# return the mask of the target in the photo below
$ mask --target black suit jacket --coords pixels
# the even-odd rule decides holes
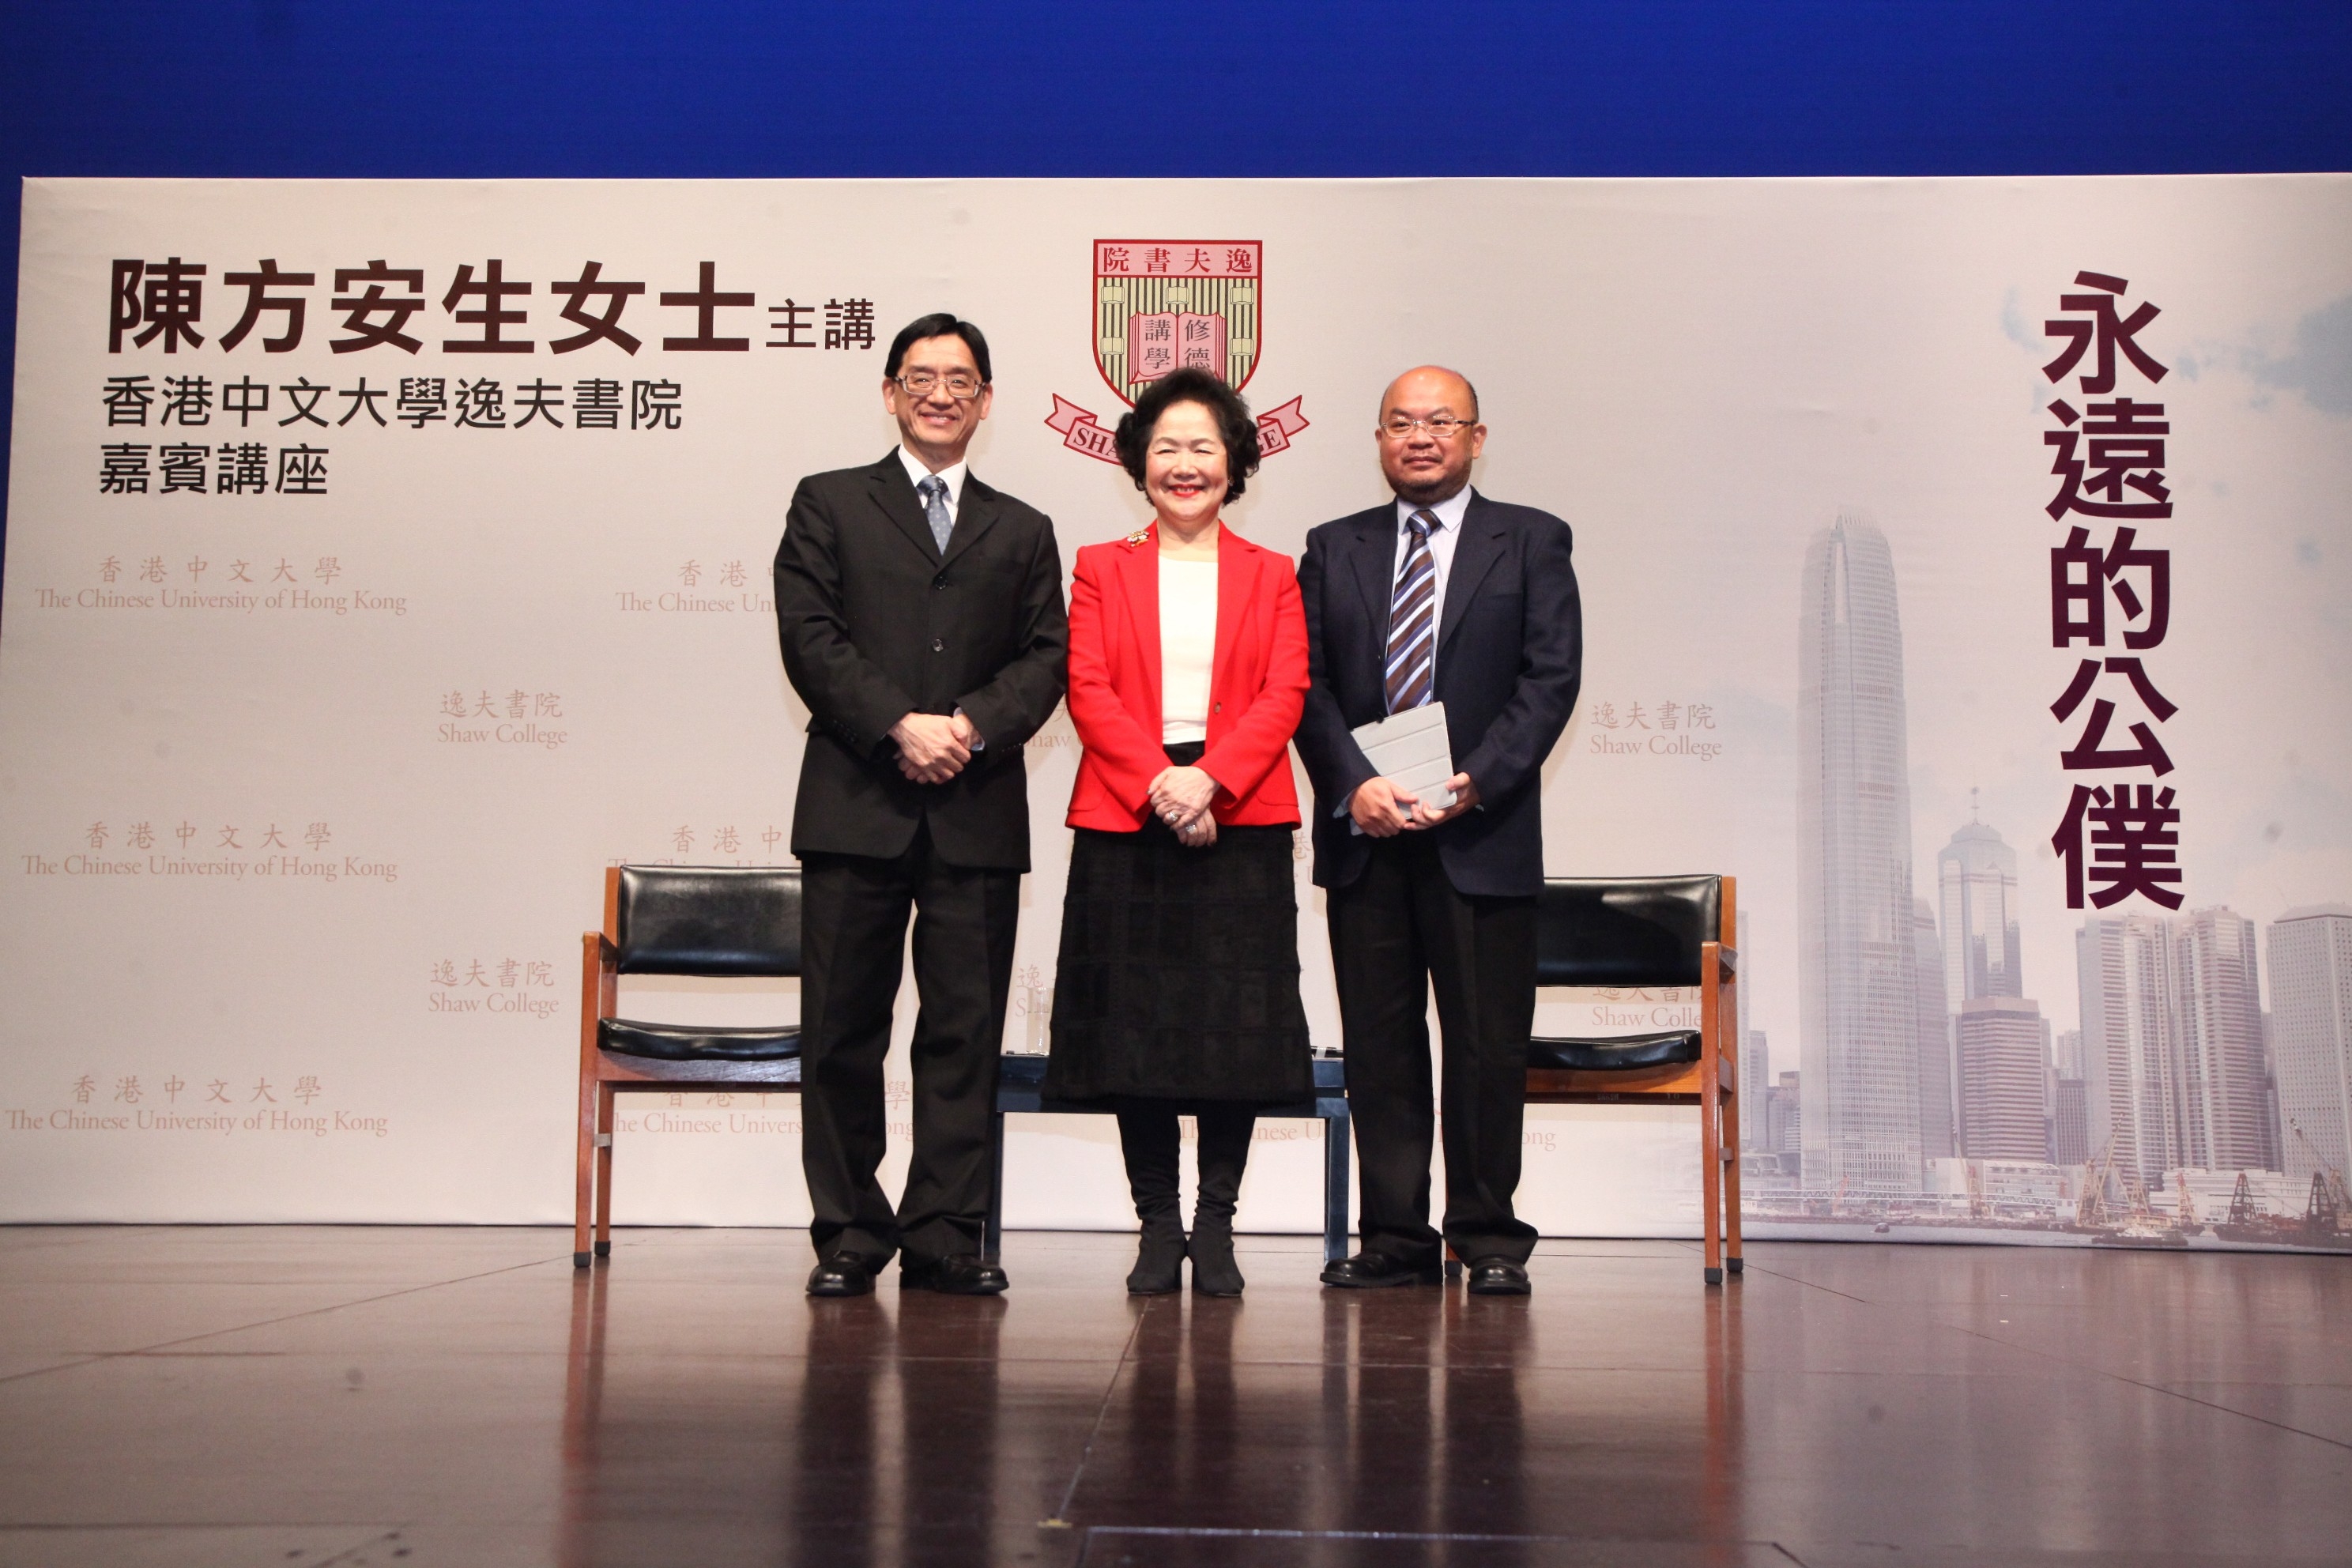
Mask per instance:
[[[1491,500],[1473,491],[1450,568],[1436,644],[1434,699],[1445,704],[1452,757],[1479,791],[1481,805],[1434,832],[1444,868],[1456,890],[1467,895],[1535,896],[1544,880],[1538,771],[1573,711],[1580,678],[1580,610],[1569,525],[1546,511]],[[1329,889],[1352,884],[1368,864],[1372,839],[1353,833],[1340,805],[1375,772],[1349,731],[1386,714],[1383,676],[1398,528],[1394,501],[1313,529],[1298,574],[1308,625],[1311,682],[1297,742],[1315,787],[1315,882]]]
[[[842,853],[887,858],[904,853],[923,821],[940,857],[954,866],[1028,869],[1029,829],[1023,744],[1052,713],[1065,692],[1067,632],[1058,549],[1048,518],[966,473],[955,528],[942,554],[896,449],[876,466],[810,475],[796,489],[773,569],[782,658],[793,686],[813,712],[799,784],[792,842],[794,854]],[[986,744],[956,778],[942,785],[918,785],[902,776],[887,731],[908,711],[947,715],[961,707]]]

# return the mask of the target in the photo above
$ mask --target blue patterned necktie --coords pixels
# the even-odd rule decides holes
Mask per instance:
[[[939,549],[944,555],[953,526],[953,521],[947,503],[947,483],[939,475],[928,475],[917,487],[919,495],[922,499],[927,520]]]
[[[1436,623],[1435,568],[1428,539],[1438,520],[1426,509],[1416,511],[1407,524],[1411,536],[1395,585],[1383,676],[1388,710],[1391,714],[1423,705],[1431,700],[1433,684],[1433,655]]]

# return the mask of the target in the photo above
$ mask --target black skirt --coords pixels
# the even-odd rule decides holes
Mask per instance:
[[[1129,1098],[1259,1102],[1306,1099],[1312,1091],[1309,1037],[1299,994],[1293,829],[1286,826],[1224,826],[1208,849],[1185,847],[1155,815],[1134,834],[1076,829],[1061,931],[1045,1093],[1061,1099]]]

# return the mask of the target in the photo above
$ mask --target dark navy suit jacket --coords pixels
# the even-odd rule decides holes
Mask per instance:
[[[1570,530],[1561,519],[1534,509],[1496,502],[1473,492],[1452,562],[1437,633],[1434,698],[1444,703],[1454,768],[1469,774],[1479,793],[1481,806],[1433,831],[1444,868],[1456,891],[1474,896],[1536,896],[1544,879],[1538,771],[1573,711],[1580,680],[1581,626]],[[1383,676],[1398,527],[1391,502],[1313,529],[1298,574],[1309,635],[1310,683],[1297,743],[1314,784],[1315,882],[1328,889],[1351,885],[1369,862],[1372,839],[1354,833],[1340,805],[1375,772],[1349,731],[1385,715]]]

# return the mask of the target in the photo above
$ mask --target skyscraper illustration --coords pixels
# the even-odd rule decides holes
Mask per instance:
[[[2059,1078],[2079,1080],[2084,1076],[2084,1037],[2081,1029],[2057,1031],[2053,1049],[2053,1069]]]
[[[1943,958],[1934,908],[1925,900],[1917,900],[1915,908],[1915,957],[1917,990],[1918,1100],[1922,1159],[1945,1158],[1960,1152],[1951,1022],[1948,1018]]]
[[[1937,859],[1946,993],[1954,1012],[1969,1000],[1990,996],[2023,997],[2016,855],[1994,827],[1973,820],[1956,831]]]
[[[2176,1056],[2172,945],[2163,919],[2135,914],[2089,917],[2076,935],[2088,1140],[2092,1163],[2112,1163],[2112,1182],[2124,1196],[2161,1184],[2164,1172],[2179,1165],[2177,1083],[2171,1064]]]
[[[2294,1194],[2307,1193],[2314,1172],[2331,1173],[2337,1183],[2352,1173],[2352,905],[2331,904],[2291,910],[2267,930],[2268,968],[2283,1142],[2283,1165]]]
[[[2088,1130],[2094,1162],[2112,1144],[2117,1177],[2147,1189],[2161,1186],[2167,1172],[2185,1167],[2223,1171],[2275,1169],[2270,1136],[2253,923],[2222,907],[2170,918],[2134,915],[2087,919],[2077,938]]]
[[[2048,1028],[2034,1003],[2025,999],[2021,963],[2021,944],[2016,855],[1994,827],[1972,817],[1937,856],[1943,980],[1951,1019],[1952,1062],[1962,1153],[1977,1158],[2048,1159],[2049,1054],[2042,1041]]]
[[[1960,1065],[1964,1154],[1971,1158],[2000,1158],[2039,1162],[2049,1160],[2046,1025],[2034,1001],[2012,996],[1987,995],[1962,1002],[1956,1024]]]
[[[1740,963],[1738,989],[1738,1092],[1742,1150],[1759,1151],[1769,1148],[1764,1107],[1772,1082],[1769,1052],[1763,1044],[1763,1034],[1749,1027],[1757,976],[1761,966],[1752,947],[1751,921],[1744,909],[1738,915],[1736,931]]]
[[[2086,1163],[2091,1154],[2084,1083],[2079,1078],[2061,1077],[2053,1079],[2050,1159],[2062,1165]]]
[[[2216,1170],[2274,1169],[2278,1162],[2270,1137],[2254,922],[2223,907],[2197,910],[2171,921],[2179,951],[2176,971],[2182,982],[2180,1041],[2184,1116],[2183,1164]]]
[[[1916,1192],[1922,1186],[1916,931],[1911,856],[1903,646],[1895,572],[1885,535],[1866,520],[1848,512],[1810,542],[1801,579],[1799,715],[1800,1005],[1804,1184],[1855,1194]]]

